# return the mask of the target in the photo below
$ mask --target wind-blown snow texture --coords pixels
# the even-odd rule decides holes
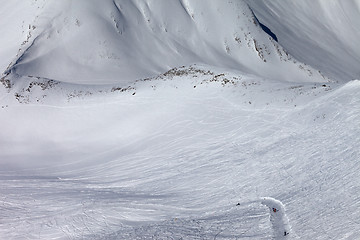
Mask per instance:
[[[251,10],[244,1],[155,1],[146,0],[128,1],[40,1],[21,0],[1,5],[0,30],[7,33],[0,43],[8,47],[0,49],[0,65],[4,72],[0,80],[0,239],[358,239],[360,234],[360,178],[360,149],[360,80],[348,80],[357,73],[350,65],[342,80],[340,71],[329,67],[334,60],[325,58],[322,70],[335,78],[338,82],[317,70],[313,60],[331,48],[324,41],[320,50],[309,43],[307,53],[314,57],[298,54],[304,45],[285,45],[285,50],[263,31],[253,14],[283,42],[285,25],[294,23],[298,10],[281,26],[265,20],[276,10],[277,1],[250,3]],[[352,63],[359,55],[345,44],[340,47],[349,52],[338,57]],[[346,12],[351,1],[333,1]],[[313,5],[324,11],[333,6],[320,1],[321,5]],[[297,5],[299,11],[311,7],[308,1]],[[330,26],[340,18],[326,19]],[[306,27],[298,29],[298,34],[309,32]],[[353,21],[359,20],[357,15],[349,14]],[[354,37],[349,29],[345,29],[350,38]],[[291,6],[290,1],[284,1],[285,6]],[[307,20],[315,17],[309,13]]]

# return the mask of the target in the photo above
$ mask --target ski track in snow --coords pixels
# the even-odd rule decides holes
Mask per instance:
[[[292,94],[298,106],[280,105],[281,101],[267,106],[265,99],[258,98],[249,104],[238,91],[253,91],[277,87],[266,81],[253,88],[234,86],[220,88],[217,82],[193,88],[194,83],[180,78],[172,81],[160,81],[156,89],[139,87],[135,96],[124,94],[108,96],[109,102],[100,95],[88,96],[89,101],[94,103],[99,99],[105,102],[83,106],[80,100],[61,109],[40,105],[29,108],[25,105],[15,104],[1,110],[8,119],[2,119],[9,127],[1,132],[1,150],[3,166],[11,163],[9,171],[1,169],[1,238],[10,239],[32,238],[37,239],[147,239],[151,238],[166,239],[175,236],[186,239],[279,239],[283,228],[287,229],[285,219],[277,220],[261,202],[261,196],[273,196],[286,204],[292,230],[287,238],[313,239],[321,235],[324,239],[343,238],[356,239],[358,232],[359,200],[356,196],[360,186],[356,181],[360,167],[358,162],[359,150],[353,147],[360,144],[359,131],[359,108],[355,107],[360,101],[355,93],[359,90],[359,82],[355,81],[330,91],[317,92],[309,102],[300,104]],[[18,144],[19,139],[36,134],[37,138],[26,145]],[[276,206],[283,212],[282,204],[267,197],[266,206]],[[280,97],[282,92],[288,94],[290,87],[283,87],[281,91],[274,91],[274,97]],[[309,91],[318,91],[311,86],[303,87],[301,97]],[[26,123],[16,117],[20,111],[27,118]],[[37,154],[44,146],[49,146],[41,155]],[[107,139],[106,144],[100,144],[98,139]],[[47,139],[53,139],[57,144],[51,144]],[[16,155],[12,151],[16,146]],[[105,118],[107,123],[102,125]]]
[[[243,1],[163,1],[158,6],[149,1],[100,1],[94,0],[61,1],[27,0],[13,17],[11,11],[1,10],[3,35],[17,40],[0,39],[1,44],[10,48],[1,50],[0,69],[8,66],[9,74],[0,79],[0,239],[251,239],[358,239],[360,235],[360,161],[360,81],[356,80],[345,83],[330,82],[322,73],[296,60],[263,32]],[[294,51],[302,59],[319,62],[310,51]],[[332,72],[332,58],[319,54],[324,60],[325,71]],[[343,61],[351,69],[358,69],[357,61]],[[23,33],[13,33],[11,21],[19,17],[14,23]],[[356,41],[350,41],[354,50],[348,53],[356,59]],[[271,7],[272,1],[259,1],[252,3]],[[341,53],[345,45],[336,45],[335,53]],[[266,18],[269,14],[260,11],[259,17]],[[5,5],[14,8],[16,0]],[[284,41],[284,34],[279,34],[279,42]],[[47,76],[64,82],[38,77]],[[349,72],[348,76],[356,76],[357,72]],[[195,62],[208,63],[184,66]],[[26,39],[19,43],[20,35]],[[145,79],[132,79],[156,75]],[[107,85],[103,82],[119,84]]]

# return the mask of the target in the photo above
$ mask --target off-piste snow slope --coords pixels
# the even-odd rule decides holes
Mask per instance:
[[[278,37],[280,44],[288,50],[288,52],[298,59],[307,63],[323,72],[328,76],[339,81],[347,81],[360,78],[360,45],[358,44],[360,37],[360,0],[315,0],[303,0],[299,1],[285,0],[245,0],[252,8],[260,21],[266,22],[267,27],[271,28]]]
[[[162,0],[96,0],[50,1],[13,0],[1,1],[0,28],[1,33],[0,64],[2,73],[0,87],[0,239],[359,239],[360,233],[360,160],[360,82],[357,78],[356,62],[359,56],[355,46],[344,40],[356,37],[352,24],[332,25],[344,17],[334,6],[341,6],[344,13],[349,12],[347,23],[359,21],[359,15],[353,14],[357,1],[312,1],[296,1],[296,10],[280,23],[281,15],[276,13],[281,6],[278,1]],[[321,13],[334,9],[335,15],[321,20],[329,22],[326,32],[315,20],[314,14],[305,12],[312,6]],[[319,31],[337,34],[341,40],[336,47],[331,47],[332,41],[320,41]],[[293,36],[285,31],[297,22],[303,22]],[[343,68],[334,65],[333,49],[337,57],[347,63]],[[278,43],[261,29],[267,27],[277,35]],[[290,12],[294,1],[284,1],[284,14]],[[312,34],[317,37],[311,40],[299,37]],[[342,26],[347,39],[337,31]],[[323,55],[322,63],[314,61]]]
[[[33,76],[74,83],[90,83],[99,84],[119,82],[127,83],[137,79],[155,76],[174,67],[196,63],[201,63],[240,70],[269,78],[293,81],[303,81],[309,79],[313,81],[324,81],[323,76],[317,71],[297,61],[285,52],[273,39],[263,32],[247,4],[242,1],[225,2],[217,0],[211,2],[205,1],[165,1],[135,0],[131,1],[65,0],[63,1],[48,1],[43,12],[37,18],[32,25],[31,36],[6,71],[23,76]]]

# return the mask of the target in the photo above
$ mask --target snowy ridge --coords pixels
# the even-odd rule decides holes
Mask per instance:
[[[81,0],[67,1],[49,1],[39,20],[32,25],[37,29],[32,34],[18,59],[7,71],[22,76],[33,76],[67,82],[96,84],[113,83],[129,84],[137,79],[155,76],[172,68],[193,63],[200,63],[240,70],[266,78],[297,82],[306,81],[324,82],[329,81],[321,73],[307,65],[297,61],[261,29],[251,10],[244,1],[226,2],[218,0],[209,2],[204,0],[198,1],[163,0],[161,3],[148,0],[127,1],[119,0],[108,0],[99,2],[94,0]]]
[[[121,84],[112,84],[90,85],[66,83],[32,76],[24,77],[17,76],[15,85],[6,77],[1,80],[4,86],[3,93],[8,100],[15,103],[30,104],[58,104],[57,102],[66,102],[71,103],[78,100],[83,101],[91,98],[91,96],[122,95],[135,95],[139,93],[138,89],[151,89],[155,91],[164,85],[162,82],[173,82],[172,88],[180,88],[187,85],[188,89],[192,91],[212,85],[218,86],[224,88],[231,88],[243,97],[242,101],[245,106],[256,107],[271,108],[275,106],[292,107],[304,104],[303,100],[307,101],[326,91],[331,91],[334,84],[330,83],[306,83],[302,82],[298,83],[277,81],[273,81],[239,71],[235,71],[211,66],[194,64],[190,66],[183,66],[171,69],[157,76],[149,78],[141,79],[127,85]],[[181,79],[188,79],[188,83],[181,83]],[[260,97],[255,94],[260,91],[263,93]],[[285,95],[275,96],[280,91]],[[165,85],[169,88],[169,83]]]
[[[360,48],[358,43],[360,38],[360,0],[354,0],[345,1],[341,0],[334,0],[330,3],[326,0],[304,0],[300,1],[286,0],[273,0],[269,1],[265,0],[245,1],[251,6],[260,21],[266,22],[268,27],[270,27],[279,38],[279,42],[291,55],[321,71],[330,78],[340,81],[347,81],[360,78],[359,66],[360,62]]]
[[[1,46],[7,46],[1,48],[0,51],[1,60],[0,61],[0,68],[1,74],[7,69],[12,66],[21,54],[25,47],[34,36],[37,35],[32,32],[37,28],[32,24],[38,21],[39,16],[43,11],[46,5],[47,0],[39,0],[35,1],[31,0],[25,0],[23,1],[1,1],[2,7],[0,10],[1,17],[2,15],[0,26],[1,32],[4,37],[0,39]]]

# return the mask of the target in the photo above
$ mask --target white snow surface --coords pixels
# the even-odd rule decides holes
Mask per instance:
[[[205,65],[190,68],[182,68],[154,79],[138,82],[126,91],[88,90],[75,90],[73,85],[60,84],[42,91],[34,85],[28,104],[20,104],[11,94],[6,100],[8,105],[0,109],[2,130],[0,134],[1,222],[0,238],[7,239],[169,239],[278,239],[276,229],[272,225],[268,208],[261,204],[263,195],[280,200],[285,206],[291,229],[288,239],[358,239],[359,233],[360,199],[357,195],[360,189],[359,174],[360,114],[359,81],[352,81],[345,85],[308,83],[299,84],[272,81],[244,74],[211,67],[211,74]],[[37,103],[36,96],[44,102]],[[42,99],[39,94],[49,95]]]
[[[298,61],[289,55],[261,29],[247,4],[242,1],[202,0],[193,1],[183,0],[101,0],[65,0],[61,1],[49,0],[44,8],[32,25],[36,28],[29,31],[31,36],[11,65],[6,71],[23,76],[31,76],[47,78],[65,82],[89,84],[120,83],[126,84],[137,79],[155,76],[174,67],[196,63],[200,63],[240,70],[250,73],[255,73],[263,77],[291,81],[328,81],[318,71]]]
[[[7,67],[13,64],[12,61],[18,53],[21,46],[25,44],[27,40],[31,38],[30,31],[33,27],[32,23],[36,20],[36,16],[41,13],[45,4],[45,0],[38,0],[6,1],[2,0],[1,3],[0,13],[1,17],[0,26],[1,31],[0,46],[1,44],[0,53],[1,58],[0,61],[0,69],[1,73],[4,72]]]
[[[5,72],[0,80],[0,239],[359,239],[360,233],[360,127],[360,81],[347,79],[355,74],[353,69],[340,80],[341,72],[331,69],[337,81],[332,81],[316,69],[310,57],[299,61],[301,55],[292,56],[261,30],[244,1],[160,1],[100,1],[45,1],[15,0],[1,9],[0,31],[8,33],[0,41],[7,48],[1,48],[1,66]],[[271,13],[266,2],[251,5],[259,20]],[[346,53],[338,57],[352,61]],[[314,58],[321,52],[313,48]],[[353,48],[341,45],[350,52]],[[304,0],[304,9],[310,5]]]
[[[298,59],[320,70],[326,75],[333,79],[340,81],[347,81],[360,78],[360,45],[358,44],[360,37],[360,0],[303,0],[299,1],[289,0],[246,0],[253,10],[260,21],[266,24],[277,36],[280,44],[291,54]]]

